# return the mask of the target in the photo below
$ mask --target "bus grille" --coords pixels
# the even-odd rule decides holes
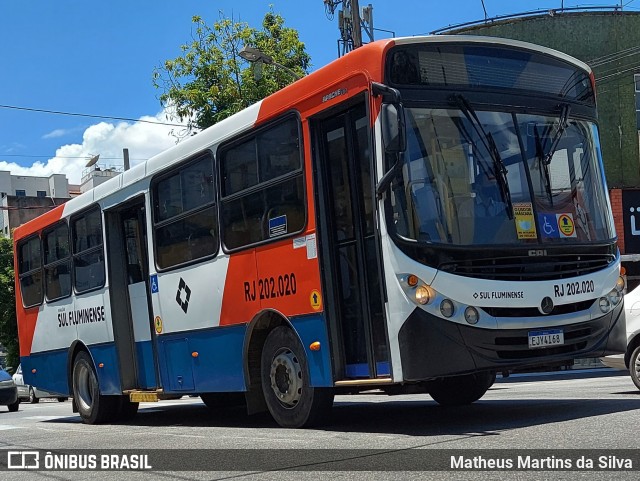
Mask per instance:
[[[535,317],[551,315],[569,314],[578,312],[589,309],[595,301],[593,298],[585,301],[562,305],[555,305],[552,311],[548,314],[542,314],[537,307],[526,307],[522,308],[512,307],[481,307],[481,309],[494,317]]]
[[[615,261],[615,256],[607,254],[559,254],[543,258],[526,256],[464,260],[452,262],[447,262],[440,265],[441,270],[458,275],[482,279],[514,281],[554,280],[584,275],[599,271],[605,268]]]

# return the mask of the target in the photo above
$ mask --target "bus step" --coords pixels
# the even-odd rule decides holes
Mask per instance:
[[[158,402],[159,400],[158,393],[154,391],[151,392],[147,391],[135,391],[129,393],[129,398],[131,402]]]

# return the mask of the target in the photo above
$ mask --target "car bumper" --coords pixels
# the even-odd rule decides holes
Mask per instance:
[[[18,399],[17,394],[17,389],[14,385],[13,387],[0,388],[0,405],[10,405],[15,403]]]
[[[445,321],[418,308],[411,314],[398,333],[404,381],[423,380],[439,377],[463,374],[481,370],[501,371],[514,369],[531,368],[560,363],[579,358],[596,358],[624,352],[626,348],[626,330],[622,302],[614,310],[600,317],[584,322],[553,327],[564,330],[565,345],[535,349],[530,349],[528,345],[528,332],[541,329],[538,325],[525,329],[486,329]]]

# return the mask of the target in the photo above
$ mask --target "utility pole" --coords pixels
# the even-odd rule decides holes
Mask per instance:
[[[373,28],[373,8],[371,4],[363,8],[361,13],[359,4],[359,0],[323,0],[327,16],[332,21],[338,6],[343,7],[338,12],[338,24],[341,37],[338,41],[339,50],[337,55],[341,56],[363,45],[362,30],[364,29],[370,41],[374,41]]]

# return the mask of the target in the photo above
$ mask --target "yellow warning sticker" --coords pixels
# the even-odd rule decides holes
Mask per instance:
[[[160,316],[156,316],[154,320],[155,329],[157,333],[157,334],[161,334],[163,329],[163,324],[162,320]]]
[[[557,219],[560,237],[576,237],[575,226],[572,214],[568,213],[564,213],[558,215]]]
[[[322,299],[319,291],[317,290],[312,290],[310,296],[310,303],[311,307],[315,310],[320,310],[322,305]]]
[[[515,219],[517,234],[518,239],[536,239],[537,237],[536,229],[533,212],[532,203],[513,203],[513,211]]]

